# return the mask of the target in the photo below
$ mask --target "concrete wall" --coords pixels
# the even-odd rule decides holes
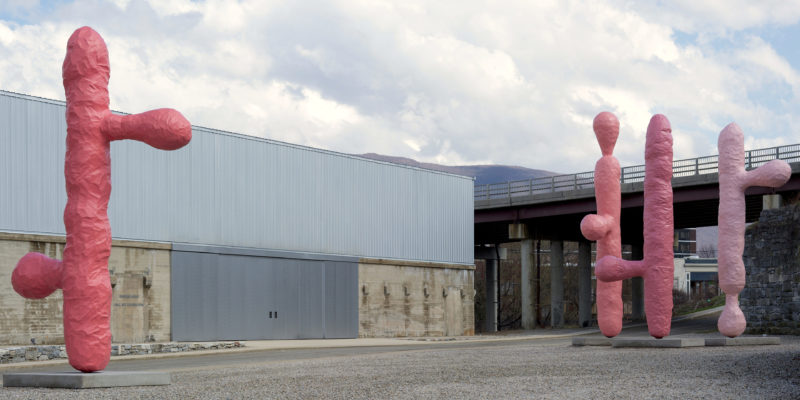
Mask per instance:
[[[446,264],[407,262],[388,260],[362,259],[359,264],[359,337],[401,337],[474,335],[474,266]]]
[[[740,296],[740,303],[747,320],[748,333],[788,334],[800,335],[800,203],[777,209],[762,211],[759,221],[749,226],[745,234],[744,260],[747,276],[746,285]]]
[[[373,337],[457,336],[474,334],[474,266],[372,259],[361,259],[358,264],[358,337]],[[113,342],[123,343],[171,340],[171,260],[172,244],[114,240],[109,261],[113,291],[111,322]],[[19,296],[11,286],[11,274],[18,260],[28,252],[35,251],[60,259],[64,248],[64,237],[0,232],[0,344],[28,344],[33,337],[37,344],[63,344],[62,309],[62,295],[60,289],[46,299],[30,300]]]
[[[170,341],[170,244],[123,241],[114,240],[112,244],[109,266],[113,291],[111,316],[112,338],[114,342]],[[63,344],[62,307],[62,294],[60,290],[45,299],[33,300],[23,298],[14,291],[11,285],[11,274],[18,260],[27,253],[32,251],[44,253],[55,258],[61,259],[65,242],[64,237],[39,235],[0,233],[0,344],[29,344],[32,337],[39,344]]]

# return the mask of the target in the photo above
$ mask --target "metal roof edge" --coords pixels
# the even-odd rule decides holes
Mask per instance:
[[[292,148],[337,156],[380,164],[427,172],[469,180],[474,182],[476,178],[436,170],[376,160],[336,151],[295,144],[267,138],[228,131],[196,125],[192,125],[192,129],[213,134],[233,137],[245,140],[250,140],[268,143]],[[0,89],[0,95],[51,104],[65,106],[66,102],[62,100],[49,99]],[[129,115],[129,113],[113,110],[112,112],[123,115]]]

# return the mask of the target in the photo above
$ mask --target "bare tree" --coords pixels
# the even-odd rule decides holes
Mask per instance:
[[[713,244],[707,243],[702,246],[698,251],[698,255],[703,258],[716,258],[717,256],[717,249],[715,245]]]

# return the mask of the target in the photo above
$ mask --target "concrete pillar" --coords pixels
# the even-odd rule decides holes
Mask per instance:
[[[533,240],[527,239],[521,241],[521,248],[520,250],[521,258],[521,319],[522,329],[528,330],[536,328],[535,301],[535,293],[534,289],[535,281],[535,276],[533,254]]]
[[[494,258],[485,260],[486,264],[486,332],[497,332],[498,328],[498,317],[497,313],[498,307],[498,268],[499,260]]]
[[[551,303],[551,327],[556,328],[561,328],[564,324],[564,292],[563,281],[564,277],[563,252],[563,241],[550,241],[550,251]]]
[[[591,264],[591,243],[584,241],[579,242],[578,265],[578,298],[579,308],[578,312],[579,326],[584,327],[590,326],[592,319],[592,303]]]
[[[777,194],[768,194],[762,196],[762,209],[765,210],[776,209],[781,208],[783,204],[781,195]]]
[[[642,277],[634,277],[631,282],[632,313],[631,317],[633,321],[641,321],[645,320],[644,301],[644,283]],[[632,260],[639,260],[643,259],[643,248],[642,244],[631,245],[632,250],[631,255]]]

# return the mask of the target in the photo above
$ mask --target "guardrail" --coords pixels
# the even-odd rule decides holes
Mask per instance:
[[[487,200],[582,189],[594,189],[594,171],[565,175],[560,175],[523,180],[496,183],[474,186],[474,200]],[[800,144],[783,146],[745,151],[745,167],[748,171],[775,159],[780,159],[791,163],[800,162]],[[713,155],[682,160],[673,160],[673,178],[718,173],[718,155]],[[621,183],[640,182],[644,180],[645,170],[645,165],[622,167],[620,179]]]

